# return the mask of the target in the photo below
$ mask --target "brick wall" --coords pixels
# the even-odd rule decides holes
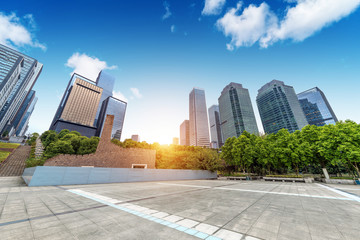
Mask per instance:
[[[112,143],[111,142],[111,131],[113,123],[114,117],[113,115],[107,115],[104,126],[101,138],[99,144],[95,153],[86,155],[59,155],[50,159],[45,162],[44,166],[71,166],[75,167],[86,166],[102,167],[117,168],[131,168],[133,164],[147,164],[147,168],[155,168],[155,164],[156,152],[155,150],[132,148],[122,148]]]

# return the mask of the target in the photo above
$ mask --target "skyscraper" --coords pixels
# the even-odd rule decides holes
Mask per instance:
[[[51,124],[50,129],[59,132],[63,129],[67,129],[71,131],[78,131],[83,135],[88,137],[95,136],[101,137],[103,126],[107,114],[114,115],[114,122],[112,132],[112,137],[120,141],[127,103],[112,97],[112,93],[114,82],[114,78],[104,72],[100,72],[96,82],[74,73],[71,78],[60,103],[57,111]]]
[[[124,120],[126,109],[127,103],[111,96],[108,97],[108,98],[103,101],[101,109],[99,116],[97,130],[97,136],[101,136],[105,121],[106,116],[109,115],[114,115],[113,127],[112,130],[111,137],[120,141]]]
[[[312,125],[323,126],[329,124],[335,124],[338,120],[329,103],[323,92],[317,87],[313,88],[298,94],[297,96],[306,118],[309,124]]]
[[[20,133],[23,127],[24,127],[23,124],[25,124],[27,120],[28,121],[34,107],[37,101],[37,99],[35,96],[35,91],[31,90],[23,102],[14,119],[12,120],[11,125],[13,126],[9,133],[9,137],[14,135],[18,136],[22,136]]]
[[[221,129],[223,136],[223,140],[226,141],[226,139],[234,136],[237,137],[241,135],[245,131],[250,132],[248,133],[258,134],[258,129],[248,89],[243,88],[241,84],[231,82],[231,83],[224,88],[218,100],[219,104],[220,116]]]
[[[71,78],[52,122],[50,129],[59,132],[63,129],[67,129],[71,131],[77,131],[83,135],[88,137],[95,136],[96,132],[96,127],[94,124],[97,111],[102,93],[102,88],[96,86],[94,82],[84,77],[74,73]]]
[[[190,135],[189,124],[189,120],[184,120],[182,124],[180,126],[180,145],[190,146]]]
[[[34,109],[38,98],[36,97],[34,97],[26,111],[18,126],[17,126],[15,130],[16,130],[16,136],[24,136],[28,128],[28,124],[29,124],[30,117]]]
[[[208,109],[209,121],[210,128],[211,146],[213,148],[220,148],[223,144],[222,135],[220,125],[220,124],[219,105],[213,105]]]
[[[195,146],[204,146],[209,147],[210,142],[209,137],[209,131],[207,111],[205,96],[205,90],[198,88],[193,88],[189,95],[189,123],[190,141],[190,145]]]
[[[265,132],[265,133],[269,134],[278,132],[280,129],[284,128],[289,130],[289,132],[293,132],[301,129],[308,124],[295,92],[293,87],[284,84],[284,82],[276,80],[272,80],[272,81],[266,84],[261,88],[258,91],[257,99],[256,99],[260,115]]]
[[[98,107],[95,119],[94,125],[97,126],[98,124],[98,120],[99,116],[102,106],[102,104],[107,98],[112,96],[115,82],[115,78],[109,74],[104,71],[100,71],[100,72],[96,80],[96,86],[97,86],[103,89],[102,94],[100,99],[100,103]]]
[[[43,65],[36,60],[10,48],[0,44],[0,133],[8,132],[10,136],[15,135],[17,131],[14,120],[19,118],[17,114],[24,114],[24,111],[20,111],[30,92],[41,72]]]

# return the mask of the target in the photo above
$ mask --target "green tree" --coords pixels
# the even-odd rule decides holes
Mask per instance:
[[[46,159],[50,158],[60,154],[74,154],[75,152],[70,142],[66,141],[59,140],[56,142],[51,142],[48,146],[45,152],[44,153]]]
[[[228,166],[236,166],[235,159],[234,155],[233,157],[233,153],[232,149],[234,148],[234,143],[236,139],[236,137],[232,137],[227,139],[226,140],[224,144],[221,148],[221,152],[220,156],[222,160],[223,159]]]
[[[332,165],[336,165],[339,161],[347,165],[351,169],[355,170],[356,174],[360,177],[360,168],[359,170],[360,162],[360,125],[352,121],[348,120],[344,122],[339,122],[335,125],[328,125],[324,126],[324,133],[320,139],[320,154],[326,158],[330,160]]]
[[[191,169],[193,169],[215,171],[223,167],[223,163],[220,159],[218,154],[216,150],[210,149],[206,149],[201,148],[195,152],[187,152],[189,153],[187,157],[185,158],[186,164],[186,168]]]
[[[99,138],[97,137],[92,137],[89,139],[82,139],[80,143],[80,148],[79,146],[78,151],[77,153],[83,155],[92,153],[96,152],[97,147],[99,142]]]
[[[52,143],[55,143],[58,139],[57,134],[56,132],[52,130],[49,130],[45,132],[41,135],[41,140],[43,145],[45,149]]]
[[[61,139],[70,132],[68,129],[65,129],[61,130],[58,134],[58,138]]]

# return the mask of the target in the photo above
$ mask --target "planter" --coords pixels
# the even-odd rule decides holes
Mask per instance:
[[[355,181],[356,180],[344,179],[322,179],[323,182],[330,184],[343,184],[352,185],[356,184]]]

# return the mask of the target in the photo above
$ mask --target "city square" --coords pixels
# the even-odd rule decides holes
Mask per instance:
[[[126,183],[35,187],[27,187],[19,177],[1,177],[0,182],[0,223],[1,239],[205,239],[212,240],[243,239],[247,240],[270,239],[358,239],[360,235],[360,217],[360,187],[352,185],[330,185],[311,183],[294,183],[251,181],[201,180]]]
[[[259,1],[201,0],[118,1],[112,0],[34,1],[15,0],[1,2],[0,9],[0,240],[108,240],[181,240],[185,239],[224,240],[360,240],[360,116],[359,105],[360,47],[360,0],[263,0]]]

